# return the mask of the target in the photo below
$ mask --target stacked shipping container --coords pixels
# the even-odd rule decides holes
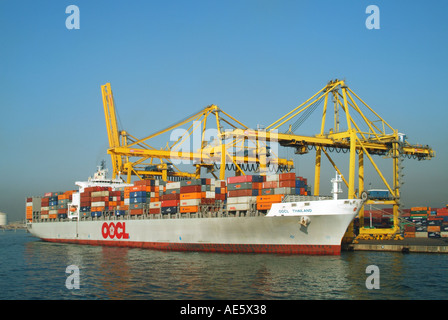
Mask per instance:
[[[227,208],[228,211],[246,211],[250,209],[269,210],[273,203],[281,202],[285,195],[292,194],[309,195],[310,191],[305,178],[297,177],[293,172],[275,175],[264,176],[256,175],[250,175],[231,177],[226,181],[204,178],[187,180],[176,182],[166,182],[159,180],[142,180],[134,182],[133,186],[113,189],[109,187],[87,187],[79,194],[80,200],[80,217],[99,217],[104,214],[111,215],[124,215],[127,211],[130,215],[155,214],[192,213],[199,212],[201,207],[207,207],[208,211],[218,210],[219,207]],[[51,219],[66,218],[68,213],[68,205],[72,200],[73,195],[76,191],[46,193],[43,198],[39,198],[39,213],[42,207],[41,216],[35,218]],[[27,219],[32,220],[31,199],[27,206]]]
[[[41,202],[41,198],[39,197],[30,197],[26,199],[26,219],[29,220],[35,219],[39,219],[41,215],[41,207],[42,209]]]
[[[430,207],[413,207],[409,214],[403,215],[405,219],[412,223],[404,227],[404,236],[408,238],[435,238],[448,237],[448,210],[444,209],[432,209],[432,211]]]

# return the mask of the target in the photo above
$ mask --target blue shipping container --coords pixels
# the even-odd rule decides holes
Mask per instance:
[[[130,203],[149,203],[149,198],[146,198],[146,196],[144,197],[140,197],[132,198],[130,199]]]
[[[142,197],[146,197],[146,191],[138,191],[134,192],[130,192],[130,198]]]
[[[177,208],[179,207],[175,206],[171,206],[173,207],[161,207],[161,213],[164,214],[170,214],[177,213]]]
[[[252,182],[263,182],[263,176],[257,175],[253,175],[252,178]]]
[[[120,216],[125,215],[125,212],[127,211],[123,210],[115,210],[115,215]]]
[[[298,188],[305,188],[306,186],[305,181],[301,180],[296,180],[295,183],[295,187]]]
[[[369,198],[374,199],[388,199],[390,198],[390,194],[388,190],[368,190]]]

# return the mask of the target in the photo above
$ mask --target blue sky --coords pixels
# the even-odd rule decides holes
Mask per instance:
[[[405,160],[405,183],[402,189],[402,197],[406,207],[426,205],[440,208],[448,202],[447,122],[448,114],[444,93],[447,83],[448,29],[446,1],[378,1],[277,1],[255,0],[231,1],[42,1],[0,0],[0,7],[0,142],[3,154],[0,160],[0,210],[9,214],[9,221],[23,218],[25,197],[51,191],[73,189],[75,180],[82,180],[89,176],[102,159],[111,160],[106,153],[108,145],[100,89],[101,84],[111,82],[122,126],[137,137],[143,137],[211,104],[215,104],[251,127],[271,123],[311,96],[333,78],[345,79],[349,86],[395,128],[407,134],[410,142],[428,144],[436,150],[436,158],[429,161]],[[290,150],[285,152],[297,162],[297,173],[313,181],[312,156],[298,157]],[[380,10],[380,30],[368,30],[365,26],[366,6],[376,4]],[[67,30],[65,7],[76,4],[80,11],[80,30]],[[309,135],[317,133],[319,122],[309,122],[297,133]],[[379,179],[369,176],[373,188]]]

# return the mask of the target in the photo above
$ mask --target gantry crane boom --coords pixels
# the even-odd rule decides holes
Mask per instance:
[[[324,87],[300,105],[266,127],[266,141],[276,141],[282,146],[295,148],[296,154],[304,154],[316,149],[315,164],[314,195],[320,195],[320,182],[321,160],[322,152],[326,156],[335,169],[340,174],[348,189],[348,198],[356,198],[364,189],[365,174],[364,169],[364,157],[367,157],[376,171],[391,195],[391,200],[377,201],[370,200],[366,203],[379,203],[393,205],[394,219],[394,227],[390,229],[368,230],[361,226],[360,233],[380,233],[393,234],[398,231],[398,214],[400,203],[400,180],[401,158],[405,156],[423,160],[430,159],[436,155],[430,146],[412,145],[403,139],[403,135],[398,132],[346,85],[345,81],[336,79],[327,83]],[[316,135],[300,135],[293,133],[310,115],[323,100],[323,106],[320,130]],[[382,155],[393,159],[393,181],[391,185],[373,159],[372,155]],[[349,153],[349,167],[348,182],[329,154],[333,151]],[[227,135],[251,137],[260,134],[256,131],[246,131],[237,129]],[[333,112],[334,118],[333,128],[326,131],[326,127],[330,113],[330,97],[334,106]],[[295,121],[286,131],[280,132],[280,128],[291,121]],[[345,113],[345,122],[340,120],[341,112]],[[356,192],[356,172],[358,176],[358,192]],[[361,224],[363,223],[363,209],[360,213]],[[341,122],[345,124],[345,128],[341,130]]]
[[[112,91],[109,83],[101,86],[103,102],[104,111],[109,143],[109,148],[116,148],[120,146],[120,134],[118,130],[117,121],[115,110],[114,101]],[[113,178],[115,179],[118,171],[122,166],[122,157],[112,154],[111,157],[113,169]]]
[[[140,139],[136,138],[126,131],[119,131],[117,124],[115,107],[110,82],[102,86],[103,101],[109,142],[108,152],[111,156],[113,167],[113,178],[122,174],[127,175],[127,181],[131,182],[131,176],[136,174],[140,179],[150,176],[161,176],[164,181],[170,176],[183,178],[200,177],[200,168],[205,167],[214,175],[214,169],[219,162],[219,178],[224,180],[227,163],[231,163],[237,174],[244,174],[244,164],[250,163],[265,167],[267,160],[266,153],[253,155],[245,154],[251,147],[247,145],[246,139],[235,138],[231,139],[226,139],[225,131],[238,129],[249,130],[249,128],[233,117],[215,105],[208,106],[196,113],[162,130]],[[151,140],[169,132],[173,133],[176,129],[180,129],[183,125],[189,128],[184,130],[173,140],[168,142],[165,148],[157,149],[149,144]],[[197,168],[195,173],[183,172],[179,170],[175,171],[171,160],[188,160]],[[287,170],[293,167],[293,161],[276,157],[268,159],[269,162]],[[207,141],[207,129],[207,124],[216,124],[213,132],[214,142]],[[190,151],[190,136],[197,142],[197,150]],[[243,154],[234,154],[231,150],[241,150]],[[260,145],[261,139],[255,138],[256,144]],[[154,164],[152,160],[158,160],[161,164]],[[133,161],[132,157],[138,159]]]

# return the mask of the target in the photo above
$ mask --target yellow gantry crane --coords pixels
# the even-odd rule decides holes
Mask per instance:
[[[348,188],[348,199],[357,198],[365,189],[365,169],[364,160],[368,159],[379,176],[390,194],[390,198],[377,200],[373,199],[368,200],[366,204],[392,205],[394,227],[385,229],[372,229],[363,227],[364,209],[360,213],[360,235],[390,235],[395,235],[399,230],[399,217],[401,174],[401,161],[403,157],[414,158],[420,160],[430,159],[436,155],[429,146],[415,145],[409,144],[402,135],[379,115],[341,80],[336,79],[329,82],[320,90],[307,100],[268,126],[264,133],[267,141],[277,141],[282,146],[294,148],[296,154],[305,154],[314,149],[315,153],[314,195],[320,195],[321,158],[323,153],[341,177]],[[320,130],[314,135],[299,135],[294,133],[300,126],[323,102],[323,106]],[[373,159],[374,154],[392,159],[392,182],[390,184]],[[349,165],[348,180],[330,156],[330,152],[349,153]],[[251,134],[255,135],[259,132],[246,132],[236,128],[230,135],[251,138]],[[287,126],[286,130],[280,133],[280,128]],[[332,114],[333,122],[327,120]]]
[[[290,171],[294,166],[292,160],[280,159],[277,154],[271,154],[270,144],[277,143],[285,147],[295,148],[295,154],[306,154],[315,149],[314,195],[320,195],[320,184],[322,153],[327,158],[347,186],[349,199],[357,198],[365,189],[365,159],[369,161],[389,192],[390,199],[369,199],[365,204],[386,205],[393,205],[393,227],[386,229],[372,229],[363,227],[364,211],[359,212],[360,236],[377,235],[394,236],[399,230],[399,220],[401,173],[401,162],[404,157],[426,160],[435,156],[434,151],[428,146],[409,144],[404,137],[378,114],[341,80],[336,79],[328,82],[324,87],[304,102],[262,130],[252,130],[216,106],[212,105],[163,130],[141,139],[137,139],[126,131],[118,129],[112,92],[109,83],[102,86],[103,101],[109,141],[108,153],[111,155],[114,177],[125,174],[129,183],[133,174],[141,178],[161,176],[165,181],[169,176],[184,178],[199,177],[201,168],[204,167],[215,176],[214,169],[219,167],[219,179],[225,179],[225,168],[235,170],[235,174],[245,174],[243,170],[255,165],[259,174],[266,174],[267,168],[273,166],[280,170]],[[315,135],[299,135],[295,132],[321,104],[323,106],[320,127]],[[157,149],[148,144],[150,140],[164,133],[172,131],[185,125],[190,127],[163,148]],[[346,153],[349,157],[349,170],[347,179],[330,155],[331,152]],[[373,156],[392,159],[392,182],[390,183],[375,162]],[[183,172],[169,162],[174,159],[194,161],[195,173]],[[196,151],[183,150],[182,146],[195,133],[200,135],[199,146]],[[206,138],[207,124],[216,123],[214,138],[211,142]],[[154,159],[160,160],[160,164],[153,164]],[[347,238],[351,241],[352,235],[347,233]],[[333,115],[333,122],[328,120]]]
[[[226,131],[240,130],[245,131],[251,131],[248,127],[215,105],[211,105],[177,123],[144,138],[138,139],[125,130],[119,130],[117,123],[117,115],[110,83],[101,86],[106,124],[109,142],[108,152],[111,156],[113,171],[113,179],[124,174],[129,184],[133,175],[141,179],[153,178],[157,177],[166,181],[169,177],[184,178],[200,178],[201,168],[205,168],[218,179],[214,171],[219,168],[219,179],[225,179],[225,169],[233,169],[237,175],[244,175],[246,169],[269,165],[275,165],[282,170],[289,171],[293,166],[293,161],[279,158],[271,155],[267,152],[261,155],[254,153],[253,150],[267,149],[266,145],[263,140],[254,135],[251,142],[244,137],[224,139]],[[153,147],[151,141],[165,133],[171,133],[171,138],[163,148],[157,149]],[[195,165],[195,173],[183,172],[172,161],[183,162]]]

